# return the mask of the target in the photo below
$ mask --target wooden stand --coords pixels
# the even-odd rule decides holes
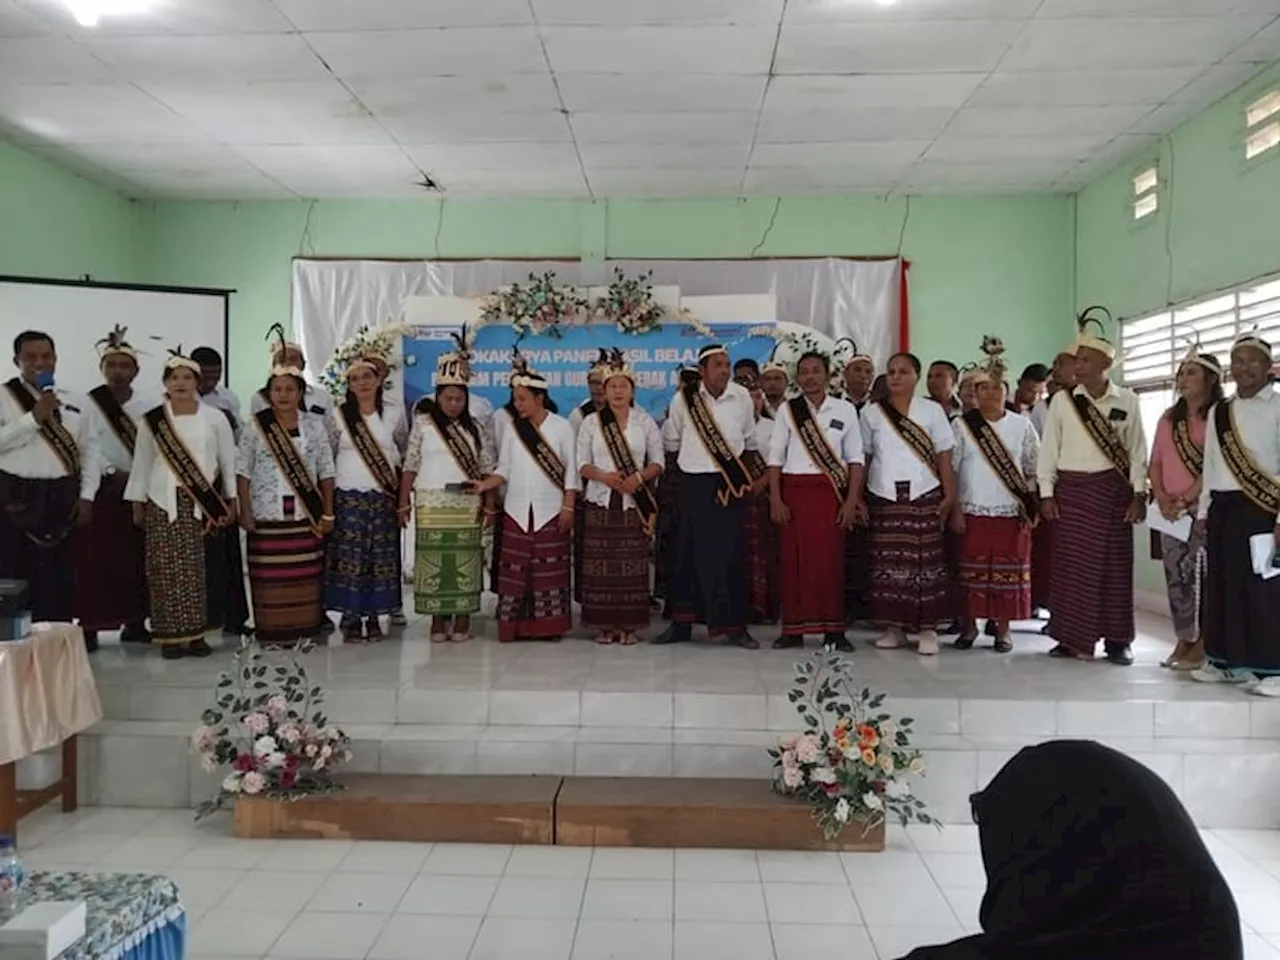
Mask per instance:
[[[346,777],[347,791],[290,801],[240,796],[235,807],[234,835],[244,838],[314,838],[668,848],[677,847],[806,850],[881,851],[885,846],[884,824],[864,833],[861,823],[851,823],[836,841],[826,841],[804,803],[775,794],[764,780],[458,776],[403,776],[368,774]]]
[[[18,820],[61,796],[63,812],[74,812],[78,805],[78,755],[76,735],[72,735],[61,744],[61,776],[57,781],[39,790],[18,790],[16,786],[16,763],[0,765],[0,834],[16,836]]]

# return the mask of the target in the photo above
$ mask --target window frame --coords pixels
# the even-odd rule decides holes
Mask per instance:
[[[1241,112],[1241,129],[1240,144],[1243,164],[1248,168],[1260,163],[1269,161],[1280,155],[1280,83],[1273,83],[1255,88],[1244,100]],[[1273,131],[1277,132],[1276,141],[1254,154],[1248,153],[1255,138]],[[1275,98],[1275,109],[1263,114],[1251,122],[1250,115],[1256,106],[1269,98]]]
[[[1150,222],[1159,214],[1161,207],[1162,181],[1160,175],[1160,165],[1158,159],[1154,159],[1134,169],[1129,179],[1131,194],[1129,208],[1131,223],[1136,226]],[[1149,176],[1151,182],[1140,190],[1140,181]],[[1151,208],[1139,213],[1139,207],[1148,204]]]

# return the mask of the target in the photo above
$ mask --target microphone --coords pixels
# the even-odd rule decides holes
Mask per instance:
[[[37,372],[35,384],[44,393],[51,393],[55,392],[55,380],[54,375],[51,371],[44,370]]]

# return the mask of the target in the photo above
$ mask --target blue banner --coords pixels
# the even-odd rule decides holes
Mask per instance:
[[[695,365],[698,349],[714,341],[728,346],[733,362],[750,358],[762,365],[775,345],[772,336],[747,334],[759,324],[707,324],[712,336],[702,335],[689,325],[676,322],[638,337],[622,333],[611,325],[599,324],[568,328],[559,339],[546,335],[525,338],[520,347],[532,368],[548,379],[551,396],[564,416],[588,397],[587,372],[602,348],[622,350],[637,378],[636,403],[656,418],[663,416],[678,385],[678,367]],[[480,327],[472,347],[472,392],[487,398],[497,409],[509,400],[513,330],[504,326]],[[405,399],[414,406],[422,396],[434,393],[434,380],[438,357],[454,348],[453,327],[419,326],[403,339]]]

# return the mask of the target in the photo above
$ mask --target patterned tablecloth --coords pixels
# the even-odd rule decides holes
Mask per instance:
[[[92,874],[73,872],[36,872],[30,874],[23,893],[23,901],[28,904],[51,901],[85,901],[87,906],[86,933],[83,938],[59,956],[57,960],[119,960],[167,925],[183,920],[184,912],[177,886],[168,878],[156,875],[134,874]],[[181,960],[181,952],[173,959]]]
[[[88,661],[80,628],[67,623],[40,623],[33,626],[32,635],[25,640],[0,642],[0,765],[11,763],[38,752],[55,747],[73,735],[82,732],[102,718],[102,711],[94,677]]]

